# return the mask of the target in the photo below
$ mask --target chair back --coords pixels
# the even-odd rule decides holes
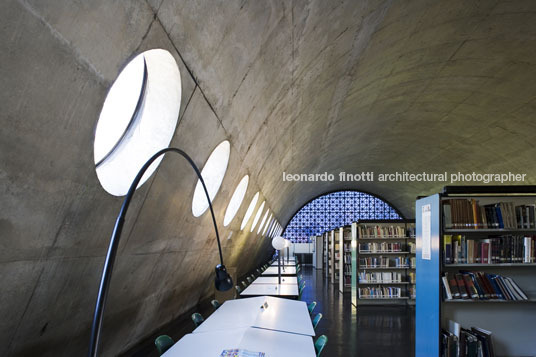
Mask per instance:
[[[160,335],[162,336],[158,336],[155,340],[155,345],[160,356],[166,352],[174,343],[173,339],[170,336],[166,335]]]
[[[235,288],[238,294],[240,294],[242,292],[242,288],[238,285],[236,285]]]
[[[218,300],[215,299],[211,301],[212,306],[217,310],[221,305]]]
[[[204,319],[201,314],[197,313],[193,313],[191,317],[193,322],[196,328],[197,327],[204,321]]]
[[[252,278],[248,276],[249,277],[246,277],[247,280],[249,284],[251,284],[253,280]]]
[[[301,301],[302,294],[305,287],[306,286],[301,286],[299,290],[299,295],[298,297]]]
[[[314,344],[316,352],[316,356],[319,357],[326,344],[328,340],[327,336],[323,335],[316,340]]]
[[[308,306],[309,315],[310,313],[311,315],[314,310],[317,304],[316,301],[311,302]]]
[[[318,313],[314,318],[312,322],[314,330],[317,326],[319,322],[322,318],[322,313]]]

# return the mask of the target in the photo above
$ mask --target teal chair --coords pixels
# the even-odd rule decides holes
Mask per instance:
[[[249,277],[246,277],[247,280],[249,284],[251,284],[253,280],[252,278],[248,276]]]
[[[328,339],[327,336],[323,335],[316,340],[314,344],[316,353],[316,356],[318,357],[320,356],[322,351],[327,343]]]
[[[262,275],[261,274],[261,273],[260,269],[256,269],[258,276]]]
[[[251,274],[250,276],[253,282],[256,278],[256,276],[254,274]]]
[[[301,286],[299,292],[299,294],[298,299],[301,300],[302,294],[305,287],[306,286]]]
[[[243,290],[242,289],[239,285],[236,285],[235,288],[238,294],[239,296],[240,294]]]
[[[155,340],[155,345],[157,349],[159,356],[160,356],[166,352],[174,343],[173,339],[170,336],[166,335],[160,335],[162,336],[158,336]]]
[[[311,302],[308,306],[308,310],[310,315],[312,315],[312,313],[314,310],[317,304],[316,301]]]
[[[197,313],[193,313],[191,317],[194,324],[196,328],[202,323],[203,323],[204,319],[201,314]]]
[[[320,320],[321,320],[323,315],[320,313],[318,313],[314,318],[312,321],[313,327],[315,330],[317,326]]]
[[[305,281],[302,280],[299,285],[300,287],[300,289],[305,287],[306,283],[305,285]]]
[[[211,303],[215,310],[217,310],[221,305],[218,300],[215,299],[211,301]]]
[[[249,285],[245,283],[247,282],[243,281],[241,283],[245,289],[247,286]]]

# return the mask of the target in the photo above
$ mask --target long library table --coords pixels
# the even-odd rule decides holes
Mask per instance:
[[[217,330],[222,330],[243,327],[253,327],[280,331],[311,336],[315,336],[315,332],[313,328],[310,316],[305,302],[267,296],[247,298],[233,300],[229,300],[224,303],[198,327],[192,333],[207,332]]]
[[[275,357],[313,357],[316,355],[312,338],[309,336],[257,328],[247,327],[188,334],[172,346],[163,356],[166,357],[182,357],[186,356],[207,357],[219,357],[224,350],[235,349],[244,349],[251,352],[264,352],[266,356]]]
[[[252,282],[252,284],[279,284],[279,281],[277,276],[261,276]],[[281,284],[290,285],[296,285],[297,287],[298,282],[296,276],[282,276],[281,279]]]
[[[297,285],[281,284],[253,284],[253,283],[240,293],[240,297],[265,296],[273,296],[289,298],[293,299],[297,299],[299,295],[298,287]]]
[[[262,273],[262,276],[277,276],[278,274],[278,267],[274,267],[272,266],[268,268]],[[281,275],[296,275],[296,268],[294,267],[285,267],[285,269],[284,270],[282,266],[281,269]]]

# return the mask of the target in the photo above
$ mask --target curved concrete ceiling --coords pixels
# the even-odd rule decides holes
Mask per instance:
[[[173,0],[72,2],[68,1],[8,0],[0,3],[2,29],[0,61],[2,117],[1,143],[0,274],[4,290],[0,297],[0,354],[78,355],[85,352],[96,290],[109,235],[122,199],[108,196],[99,185],[93,165],[93,130],[108,88],[127,61],[146,49],[165,48],[177,59],[183,79],[182,108],[172,145],[186,149],[201,166],[216,145],[227,138],[232,144],[228,171],[214,204],[218,222],[222,222],[226,205],[241,177],[251,175],[244,203],[232,223],[224,229],[221,224],[225,261],[238,275],[246,273],[270,252],[269,240],[259,240],[248,233],[251,223],[241,232],[240,223],[251,198],[258,190],[270,209],[283,227],[302,204],[323,192],[347,188],[360,189],[380,195],[412,218],[415,196],[437,192],[445,183],[327,182],[283,182],[281,173],[364,172],[517,172],[529,174],[525,184],[535,184],[534,148],[536,100],[536,4],[532,1],[235,1],[179,1]],[[106,356],[119,353],[212,294],[213,267],[218,261],[209,215],[193,218],[190,204],[196,181],[188,166],[178,158],[166,157],[155,175],[140,189],[131,209],[109,299],[103,345]]]
[[[528,165],[535,153],[533,141],[536,125],[533,119],[536,90],[535,19],[533,2],[471,1],[366,1],[250,2],[192,5],[165,0],[159,9],[159,17],[229,133],[268,197],[272,198],[282,222],[286,223],[303,203],[322,192],[351,187],[380,194],[400,209],[407,217],[412,217],[416,195],[435,193],[446,183],[337,182],[291,183],[282,181],[282,173],[364,172],[386,173],[403,172],[454,173],[458,172],[527,173],[527,184],[535,183],[536,166]]]

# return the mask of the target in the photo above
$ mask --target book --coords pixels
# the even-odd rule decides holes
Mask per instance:
[[[443,276],[442,279],[442,281],[445,293],[446,293],[446,299],[448,300],[452,300],[453,298],[449,285],[448,281],[446,276]]]
[[[466,273],[467,274],[462,274],[465,285],[467,291],[469,296],[474,299],[476,299],[480,297],[476,288],[470,275]]]
[[[463,275],[459,273],[458,272],[455,276],[456,282],[462,299],[469,299],[470,297],[469,293],[467,291],[463,277]]]
[[[448,282],[452,297],[455,299],[457,299],[461,298],[461,294],[457,284],[455,276],[452,274],[447,272],[446,274],[445,272],[445,276]]]

